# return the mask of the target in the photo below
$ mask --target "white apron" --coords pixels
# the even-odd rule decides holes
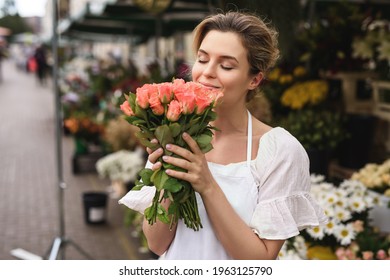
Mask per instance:
[[[247,160],[244,162],[234,163],[225,165],[208,162],[208,166],[213,176],[237,214],[249,225],[257,203],[258,193],[258,188],[251,171],[252,137],[252,119],[248,110]],[[168,249],[161,259],[182,259],[186,260],[191,259],[196,259],[200,260],[205,259],[231,259],[215,235],[208,217],[202,200],[199,194],[196,193],[199,213],[203,227],[199,231],[195,231],[186,227],[182,220],[179,220],[175,237]]]

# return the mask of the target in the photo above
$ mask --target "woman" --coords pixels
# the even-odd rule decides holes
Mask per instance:
[[[209,16],[195,28],[194,46],[197,52],[197,57],[192,69],[192,80],[206,86],[222,90],[224,94],[222,102],[216,109],[218,117],[213,125],[221,130],[215,133],[212,142],[214,149],[204,155],[191,137],[183,135],[191,151],[171,144],[165,148],[182,158],[163,156],[164,161],[187,170],[187,172],[166,170],[170,176],[189,181],[197,193],[198,206],[203,228],[197,232],[187,228],[181,220],[171,231],[168,225],[158,222],[150,226],[146,220],[142,226],[150,249],[158,255],[164,254],[164,259],[276,259],[285,240],[296,235],[305,227],[318,225],[325,222],[326,218],[322,211],[310,195],[310,185],[309,162],[306,152],[299,142],[285,130],[279,127],[273,128],[252,117],[246,108],[246,104],[260,84],[268,70],[274,65],[279,55],[277,44],[277,33],[257,17],[236,12]],[[149,164],[154,170],[162,165],[156,159],[162,155],[162,148],[153,152],[149,151]],[[144,197],[140,211],[149,206],[154,193],[148,194],[151,188],[145,188]],[[170,201],[166,200],[164,205],[168,208]]]

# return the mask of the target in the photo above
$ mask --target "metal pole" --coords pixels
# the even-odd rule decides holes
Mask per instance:
[[[57,173],[58,195],[58,204],[59,226],[59,234],[60,238],[63,238],[65,234],[64,211],[64,206],[63,191],[66,186],[63,180],[62,148],[62,137],[61,139],[62,131],[61,132],[62,124],[62,117],[61,106],[58,88],[58,35],[57,31],[58,23],[58,13],[57,15],[58,5],[57,0],[52,0],[53,7],[52,8],[52,20],[53,24],[52,28],[52,45],[53,63],[52,76],[53,86],[53,90],[55,105],[54,107],[55,111],[55,135],[56,143],[55,148],[57,164]],[[64,259],[64,250],[62,250],[62,256]]]

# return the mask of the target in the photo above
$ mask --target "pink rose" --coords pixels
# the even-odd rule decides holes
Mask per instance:
[[[120,109],[124,112],[125,115],[130,116],[134,116],[134,113],[131,108],[130,105],[127,100],[123,102],[124,103],[120,105]]]
[[[164,114],[164,108],[160,100],[157,92],[152,92],[154,93],[150,94],[149,101],[150,106],[152,110],[155,115],[160,115]]]
[[[386,252],[382,249],[380,249],[376,254],[377,259],[381,260],[385,260],[387,256]]]
[[[364,260],[372,260],[374,255],[372,251],[364,251],[363,253],[362,251],[362,256]]]
[[[172,99],[173,94],[172,93],[172,84],[170,83],[160,83],[162,84],[157,84],[158,93],[160,100],[163,104],[165,104],[169,103]]]
[[[169,103],[167,113],[166,115],[168,120],[174,122],[178,120],[182,111],[181,106],[179,102],[175,100],[173,100]]]
[[[136,89],[136,101],[141,108],[146,109],[149,107],[149,94],[150,90],[145,86]]]

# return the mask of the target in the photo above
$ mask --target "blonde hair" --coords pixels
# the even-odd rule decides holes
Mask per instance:
[[[228,12],[207,16],[194,30],[194,41],[193,43],[194,51],[197,52],[201,44],[207,33],[213,30],[224,32],[232,32],[238,35],[241,39],[243,45],[247,52],[247,57],[250,67],[249,74],[254,75],[260,72],[265,76],[268,72],[275,64],[279,57],[280,53],[278,46],[278,32],[271,26],[255,15],[239,12]],[[247,96],[247,101],[253,98],[255,91],[250,91]]]

